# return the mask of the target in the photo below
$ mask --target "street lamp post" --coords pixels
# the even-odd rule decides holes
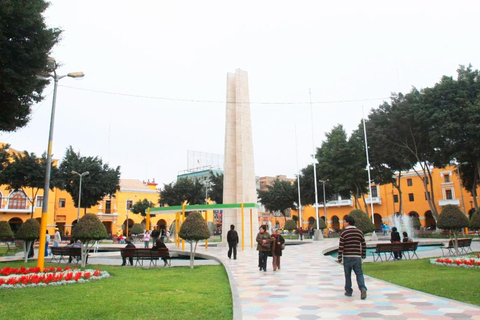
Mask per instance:
[[[327,179],[325,180],[319,180],[323,185],[323,205],[325,221],[327,229],[328,229],[328,222],[327,215],[326,204],[325,187],[325,182],[330,181]]]
[[[77,223],[79,222],[80,216],[81,201],[82,187],[82,180],[83,176],[85,176],[89,174],[89,171],[86,171],[82,173],[81,174],[76,171],[72,171],[71,173],[79,176],[80,177],[79,188],[78,204],[77,219]]]
[[[311,121],[312,135],[313,155],[314,187],[315,202],[316,224],[316,228],[313,241],[314,240],[320,240],[321,236],[319,228],[319,223],[318,202],[317,180],[316,167],[316,152],[315,141],[314,128],[313,111],[311,97],[311,90],[309,90],[310,100]]]
[[[46,238],[46,230],[48,214],[48,200],[50,185],[50,181],[52,157],[52,148],[54,125],[55,112],[57,91],[58,81],[66,76],[74,78],[80,78],[84,76],[83,72],[68,73],[67,75],[58,75],[56,72],[57,65],[54,58],[49,57],[47,60],[48,68],[51,73],[39,76],[37,77],[44,79],[52,78],[54,81],[54,86],[50,125],[47,152],[46,171],[45,175],[44,194],[43,200],[40,233],[40,239],[39,248],[45,248]],[[38,255],[37,266],[42,272],[44,268],[45,250],[40,249]]]

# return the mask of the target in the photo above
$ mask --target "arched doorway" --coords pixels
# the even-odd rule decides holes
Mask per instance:
[[[338,232],[340,229],[340,224],[338,216],[334,215],[336,216],[332,216],[332,229],[333,229]]]
[[[436,223],[430,210],[425,212],[425,227],[429,230],[435,230],[436,228]]]
[[[20,227],[23,223],[22,219],[17,217],[13,217],[15,218],[11,218],[8,223],[9,223],[12,230],[14,234],[15,234]]]
[[[374,213],[374,221],[375,227],[376,229],[380,229],[383,222],[382,216],[380,214],[376,213]]]
[[[104,221],[102,222],[105,227],[109,238],[112,238],[112,222],[110,221]]]

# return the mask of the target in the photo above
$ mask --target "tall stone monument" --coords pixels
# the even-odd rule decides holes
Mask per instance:
[[[228,73],[227,78],[227,96],[226,113],[225,146],[223,201],[224,204],[238,203],[257,203],[257,197],[255,177],[252,135],[248,83],[248,73],[238,68],[235,73]],[[256,244],[255,239],[258,229],[258,211],[255,207],[254,209],[244,209],[244,235],[245,247],[249,247],[251,243],[251,229],[253,234],[253,243]],[[242,221],[241,209],[228,209],[223,212],[222,242],[226,243],[226,236],[231,224],[235,225],[241,241]],[[252,229],[250,222],[250,210],[252,210]]]

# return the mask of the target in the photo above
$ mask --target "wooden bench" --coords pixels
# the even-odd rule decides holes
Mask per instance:
[[[81,248],[79,247],[72,247],[64,246],[62,247],[51,247],[52,257],[50,261],[50,262],[54,262],[56,261],[60,264],[64,259],[66,263],[68,257],[68,263],[70,263],[75,260],[76,264],[77,263],[82,260],[81,259]]]
[[[386,262],[393,258],[395,252],[402,252],[403,256],[408,259],[412,259],[415,256],[419,258],[416,252],[418,246],[418,242],[403,242],[401,243],[379,243],[377,244],[374,252],[372,252],[374,262],[381,260],[383,263],[382,253]]]
[[[171,257],[169,253],[168,248],[161,248],[158,250],[153,250],[149,248],[122,248],[121,251],[121,256],[126,259],[131,258],[136,260],[135,267],[139,264],[143,267],[143,261],[150,261],[149,266],[157,266],[158,259],[165,259],[166,264],[171,267]]]
[[[461,238],[463,239],[458,239],[458,250],[460,254],[466,254],[470,252],[472,252],[471,246],[472,238]],[[441,247],[443,256],[455,256],[457,252],[456,253],[455,246],[455,240],[451,239],[446,246]]]
[[[7,249],[5,253],[5,255],[13,255],[20,251],[23,251],[24,249],[24,242],[22,241],[9,241],[11,242],[7,241],[5,243],[7,247]]]

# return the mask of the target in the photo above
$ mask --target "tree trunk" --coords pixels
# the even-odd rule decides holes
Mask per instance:
[[[434,219],[436,223],[438,219],[438,211],[434,202],[434,197],[433,190],[431,173],[429,169],[428,168],[428,164],[421,162],[420,165],[423,173],[423,177],[414,167],[414,170],[418,177],[422,180],[429,207],[432,213]],[[429,189],[428,184],[430,184],[430,188]],[[426,180],[423,178],[427,178]]]
[[[29,246],[29,242],[25,240],[24,243],[24,254],[25,252],[24,258],[24,262],[26,263],[28,262]]]
[[[84,268],[86,267],[86,263],[89,251],[90,251],[89,242],[91,241],[87,241],[84,243],[82,243],[81,250],[81,267]]]

